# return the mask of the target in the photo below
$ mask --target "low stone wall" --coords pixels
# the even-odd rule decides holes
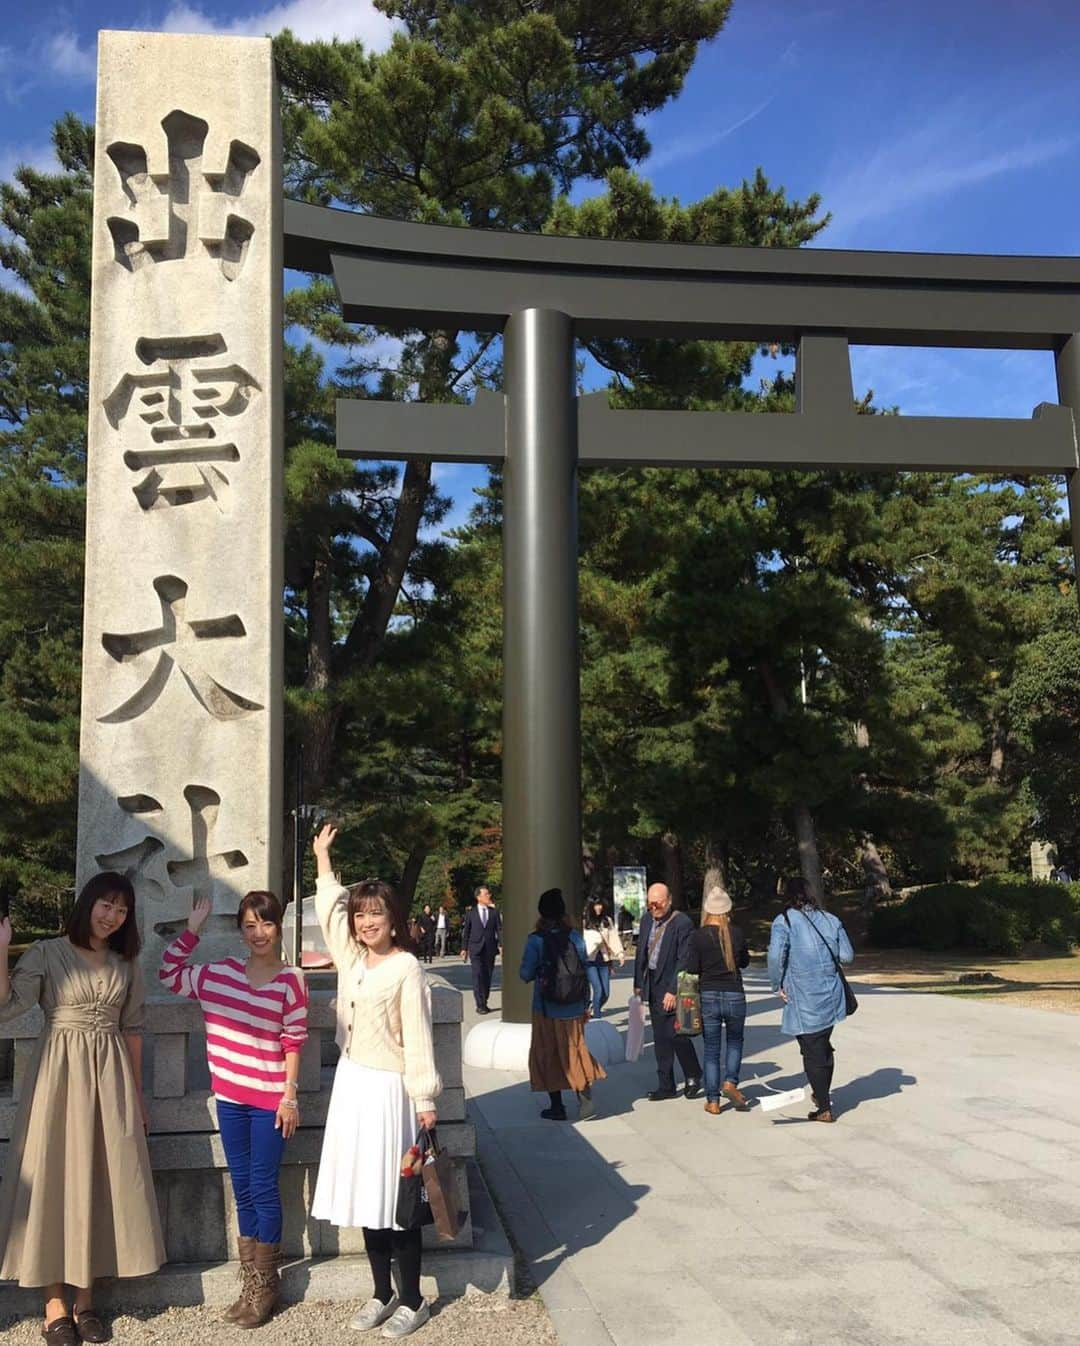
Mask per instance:
[[[236,1257],[236,1223],[233,1199],[205,1065],[205,1043],[201,1010],[196,1003],[171,996],[148,1001],[144,1078],[151,1118],[149,1146],[169,1262],[211,1262]],[[292,1258],[364,1251],[361,1230],[337,1229],[309,1216],[336,1057],[333,973],[310,977],[309,1036],[302,1057],[299,1083],[301,1124],[286,1147],[281,1183],[285,1214],[283,1251]],[[453,1158],[461,1209],[469,1211],[468,1159],[475,1155],[475,1131],[466,1118],[461,1046],[462,994],[437,976],[430,976],[436,1060],[445,1087],[438,1103],[440,1141]],[[0,1176],[6,1164],[8,1145],[22,1083],[43,1020],[39,1009],[0,1028]],[[433,1246],[472,1248],[472,1229],[468,1215],[454,1245],[438,1242],[432,1229],[425,1230],[425,1241]]]

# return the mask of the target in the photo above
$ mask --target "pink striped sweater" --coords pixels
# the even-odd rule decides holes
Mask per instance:
[[[206,1027],[207,1051],[213,1094],[222,1099],[275,1112],[284,1094],[286,1054],[299,1052],[307,1038],[307,986],[301,972],[288,966],[266,985],[257,989],[250,986],[243,961],[239,957],[206,964],[191,965],[190,961],[200,937],[184,929],[164,951],[158,978],[170,991],[199,1002],[203,1010]]]

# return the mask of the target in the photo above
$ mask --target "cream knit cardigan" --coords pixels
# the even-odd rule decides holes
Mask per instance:
[[[348,891],[330,874],[317,879],[315,904],[323,935],[338,972],[336,1040],[340,1049],[350,1060],[372,1068],[403,1073],[406,1091],[418,1112],[432,1111],[443,1086],[435,1064],[431,1016],[431,991],[416,957],[401,951],[368,970],[363,968],[364,954],[348,930]]]

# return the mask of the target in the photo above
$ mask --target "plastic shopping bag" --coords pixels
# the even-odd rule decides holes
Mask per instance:
[[[626,1060],[632,1062],[637,1060],[641,1053],[644,1041],[645,1023],[645,1011],[640,995],[631,995],[628,1005],[628,1029],[625,1054]]]

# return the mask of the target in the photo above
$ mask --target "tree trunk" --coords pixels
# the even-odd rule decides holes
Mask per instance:
[[[860,840],[860,863],[865,875],[862,906],[864,911],[870,911],[879,900],[885,900],[891,897],[891,885],[886,867],[872,835],[864,832]],[[856,724],[856,745],[863,750],[870,750],[870,737],[868,726],[862,721]],[[857,778],[863,792],[870,793],[871,787],[867,774],[863,772]]]
[[[988,767],[988,778],[989,782],[996,785],[1001,783],[1005,762],[1005,750],[1007,738],[1007,733],[1003,725],[995,718],[991,723],[991,749]]]
[[[793,814],[800,865],[800,871],[810,893],[819,906],[825,908],[824,891],[816,833],[811,812],[805,801],[797,800],[793,806]]]
[[[805,800],[796,798],[792,806],[793,819],[801,872],[810,894],[819,905],[825,907],[820,858],[812,814]],[[782,721],[789,713],[786,699],[772,668],[767,662],[761,662],[760,669],[772,712],[776,719]]]
[[[326,553],[326,566],[318,557],[309,589],[308,632],[308,667],[305,685],[309,690],[330,690],[332,676],[371,666],[378,654],[393,614],[416,543],[431,485],[431,461],[410,459],[406,463],[390,535],[379,553],[376,569],[341,652],[340,667],[331,668],[332,640],[329,548]],[[316,797],[323,789],[345,717],[345,707],[329,707],[321,717],[317,715],[305,732],[305,768],[308,798]],[[420,399],[428,403],[447,400],[457,334],[453,331],[432,333],[419,380]]]
[[[683,896],[682,861],[681,844],[678,836],[670,832],[665,832],[661,837],[662,856],[664,877],[663,881],[671,892],[674,909],[685,909]]]
[[[702,888],[702,900],[712,888],[718,886],[730,892],[728,877],[730,863],[729,848],[725,842],[709,837],[705,844],[705,852],[706,866]]]
[[[886,867],[873,838],[868,834],[863,834],[861,841],[860,862],[865,876],[862,908],[867,911],[872,910],[877,901],[886,900],[892,896],[891,885]]]
[[[410,851],[404,866],[398,890],[402,905],[407,913],[410,909],[415,896],[416,889],[423,866],[429,853],[429,847],[424,843],[417,843]]]

